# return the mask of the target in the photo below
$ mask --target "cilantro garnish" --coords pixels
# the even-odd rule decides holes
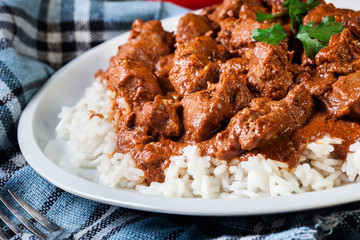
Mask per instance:
[[[277,14],[268,14],[261,12],[256,13],[257,21],[263,21],[272,19],[284,14],[288,14],[290,19],[290,28],[294,34],[294,27],[299,26],[298,32],[295,38],[299,39],[302,43],[307,57],[312,58],[322,49],[327,46],[330,40],[331,36],[341,33],[344,29],[342,23],[335,23],[334,17],[326,16],[321,23],[316,25],[312,22],[306,25],[301,24],[304,16],[306,13],[322,2],[319,0],[309,0],[305,3],[300,0],[286,0],[283,4],[283,9],[287,11]],[[251,36],[253,40],[260,41],[270,44],[276,45],[288,36],[282,26],[278,24],[276,24],[266,29],[256,29],[251,32]]]
[[[302,20],[302,15],[315,7],[322,2],[319,0],[308,0],[307,3],[303,3],[302,1],[298,0],[286,0],[283,4],[283,9],[288,11],[287,12],[283,12],[276,14],[269,14],[262,12],[255,13],[257,18],[256,20],[261,22],[272,19],[285,14],[288,14],[290,18],[290,26],[292,31],[294,26],[294,20],[296,25],[300,24]]]
[[[276,24],[266,29],[256,29],[251,32],[252,35],[251,35],[254,40],[276,45],[279,43],[288,36],[282,26],[278,24]]]
[[[342,23],[335,23],[334,17],[330,17],[326,16],[320,24],[314,25],[314,22],[312,22],[307,25],[300,25],[298,33],[295,38],[298,38],[302,43],[304,47],[307,57],[312,58],[323,48],[327,46],[332,35],[341,33],[344,29]]]
[[[296,24],[299,24],[300,21],[301,23],[302,17],[301,15],[306,13],[321,3],[321,1],[319,0],[308,0],[307,3],[304,3],[300,0],[286,0],[283,4],[283,8],[288,11],[288,12],[290,19],[290,24],[291,30],[293,30],[294,24],[294,19]]]
[[[256,13],[257,20],[256,18],[256,20],[261,22],[275,18],[284,14],[286,14],[286,12],[284,12],[277,14],[268,14],[263,12],[260,12]]]

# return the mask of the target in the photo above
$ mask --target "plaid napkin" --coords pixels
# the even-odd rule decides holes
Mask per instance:
[[[11,188],[42,213],[69,231],[69,235],[76,239],[221,239],[321,239],[325,238],[338,239],[360,239],[360,202],[332,208],[311,211],[274,215],[239,217],[203,217],[181,216],[143,212],[102,204],[75,196],[56,187],[39,176],[27,163],[18,148],[16,134],[19,116],[31,97],[53,73],[67,62],[88,49],[110,38],[130,29],[132,21],[136,18],[147,19],[161,19],[173,15],[185,13],[187,10],[171,4],[155,2],[128,2],[73,0],[1,0],[0,5],[0,153],[1,158],[0,173],[1,194],[8,195],[4,189]],[[26,233],[12,239],[37,239],[32,234]],[[0,209],[10,215],[1,204]]]

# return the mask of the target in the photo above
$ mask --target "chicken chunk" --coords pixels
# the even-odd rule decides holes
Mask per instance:
[[[314,23],[319,24],[326,16],[333,17],[334,17],[336,22],[340,22],[345,26],[343,27],[348,28],[358,39],[360,36],[360,12],[347,9],[341,9],[337,8],[332,4],[327,4],[323,2],[319,5],[313,9],[309,11],[307,15],[303,18],[303,24],[307,25],[307,24],[311,22],[316,22]]]
[[[314,75],[308,75],[306,80],[304,82],[305,85],[310,91],[313,96],[319,98],[323,96],[327,91],[331,89],[331,85],[335,82],[337,81],[337,79],[335,75],[328,72],[327,72],[326,68],[320,67],[316,70]]]
[[[315,62],[317,66],[324,65],[328,70],[328,72],[340,75],[347,75],[356,71],[356,70],[360,70],[360,42],[353,37],[349,29],[345,29],[341,34],[333,35],[331,38],[328,46],[320,50],[315,57]]]
[[[336,82],[332,84],[332,90],[328,92],[324,95],[323,101],[325,105],[328,112],[337,118],[345,117],[345,116],[358,119],[360,118],[360,71],[356,72],[346,76],[341,76]]]
[[[116,61],[119,59],[124,59],[141,62],[149,68],[154,69],[155,65],[160,57],[167,55],[173,52],[175,42],[175,38],[172,33],[166,32],[162,27],[160,21],[155,21],[155,20],[144,22],[138,19],[134,21],[132,30],[130,35],[129,40],[126,44],[119,46],[118,52],[116,57]]]
[[[180,119],[178,112],[180,112],[181,104],[177,101],[173,99],[167,99],[159,95],[155,97],[154,101],[149,101],[142,105],[140,109],[136,111],[136,116],[135,125],[144,128],[147,135],[151,136],[155,139],[161,139],[179,137],[182,132],[182,127]]]
[[[218,149],[215,155],[222,159],[230,159],[241,153],[241,149],[248,150],[263,146],[269,141],[275,138],[288,135],[305,124],[308,118],[311,116],[314,104],[310,92],[302,85],[296,85],[285,98],[279,101],[272,101],[267,98],[256,98],[251,101],[250,107],[244,109],[234,116],[225,130],[219,133],[216,137],[219,141],[217,145]]]
[[[105,74],[105,79],[107,80],[108,86],[116,91],[119,97],[123,97],[129,104],[134,105],[134,104],[146,101],[152,101],[156,95],[162,94],[162,92],[157,79],[152,70],[139,62],[128,60],[119,60],[117,61],[112,61],[112,64],[109,68]]]
[[[154,101],[149,101],[141,105],[134,107],[132,111],[121,115],[118,127],[118,132],[117,141],[118,149],[127,152],[140,145],[142,146],[149,143],[178,137],[182,134],[182,125],[179,113],[181,112],[181,104],[177,101],[173,99],[168,99],[165,97],[159,95],[155,97]]]
[[[261,97],[268,97],[272,99],[277,100],[281,99],[286,96],[287,93],[293,83],[293,78],[291,60],[292,62],[292,53],[286,51],[283,47],[279,45],[275,46],[275,45],[258,42],[252,53],[253,56],[250,60],[248,77],[249,75],[249,82],[254,89],[254,90],[259,92]]]
[[[181,102],[184,108],[183,117],[185,132],[184,140],[190,142],[199,142],[209,138],[213,134],[215,130],[219,129],[224,121],[228,121],[239,111],[245,107],[249,106],[252,96],[246,85],[245,75],[237,75],[235,70],[228,66],[225,71],[221,74],[219,83],[213,85],[212,89],[205,90],[189,94],[184,97]]]
[[[261,1],[262,0],[224,0],[222,4],[216,7],[215,11],[213,11],[210,15],[209,13],[209,18],[215,22],[218,22],[229,17],[233,17],[238,18],[241,7],[245,5],[251,7],[262,7],[263,5]]]
[[[240,56],[250,58],[250,50],[255,47],[255,42],[252,38],[251,35],[252,30],[260,28],[263,29],[267,28],[271,26],[271,24],[257,21],[256,18],[257,18],[255,14],[258,12],[268,12],[267,8],[261,7],[250,7],[247,5],[243,5],[240,10],[238,19],[232,18],[228,18],[221,21],[219,23],[221,30],[218,35],[218,40],[226,45],[229,51]]]
[[[177,32],[176,39],[177,42],[184,42],[189,41],[197,37],[203,36],[213,30],[217,27],[217,25],[212,23],[210,20],[203,16],[198,15],[191,13],[189,13],[180,18],[177,28]]]
[[[201,36],[203,37],[198,37],[188,42],[182,43],[178,43],[174,59],[173,66],[169,74],[169,78],[176,91],[181,95],[206,89],[208,85],[208,82],[213,83],[217,82],[219,77],[219,64],[226,61],[229,56],[228,51],[222,46],[218,44],[215,40],[208,36]]]

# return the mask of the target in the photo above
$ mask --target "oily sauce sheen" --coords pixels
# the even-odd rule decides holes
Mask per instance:
[[[110,61],[108,69],[97,73],[116,95],[114,103],[114,119],[117,129],[117,152],[131,154],[137,166],[144,170],[146,183],[164,182],[164,171],[169,165],[171,156],[182,154],[182,149],[189,145],[196,145],[202,154],[230,161],[237,159],[244,161],[249,156],[260,153],[271,159],[286,162],[294,168],[307,143],[312,142],[326,135],[344,140],[335,149],[336,158],[345,159],[350,145],[360,138],[360,127],[358,123],[360,115],[360,13],[352,10],[337,9],[331,4],[321,3],[304,16],[303,25],[313,21],[319,23],[327,16],[334,17],[336,22],[341,22],[345,28],[341,33],[331,37],[329,45],[318,52],[313,59],[307,57],[302,46],[294,40],[290,31],[289,18],[281,17],[263,22],[256,21],[255,13],[260,12],[277,14],[282,11],[282,0],[226,0],[222,3],[205,9],[198,15],[189,13],[180,19],[176,34],[164,31],[159,21],[134,21],[128,42],[118,47],[118,52]],[[289,36],[276,45],[253,41],[251,31],[258,28],[267,28],[275,24],[281,24]]]

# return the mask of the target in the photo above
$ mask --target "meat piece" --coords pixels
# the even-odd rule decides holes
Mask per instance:
[[[241,6],[238,17],[239,20],[252,19],[256,20],[257,18],[256,13],[260,12],[269,13],[268,9],[264,7],[261,5],[251,5],[245,4]]]
[[[170,161],[168,160],[172,154],[172,153],[168,146],[162,142],[152,142],[142,146],[138,146],[138,152],[133,154],[138,167],[144,171],[145,178],[145,182],[149,184],[152,182],[163,182],[165,179],[164,170],[167,168]]]
[[[328,46],[320,50],[310,64],[302,64],[304,65],[308,65],[308,67],[304,67],[294,66],[294,72],[297,80],[295,81],[304,83],[311,92],[314,97],[321,97],[326,92],[330,90],[332,85],[337,79],[339,75],[347,75],[360,69],[360,42],[354,38],[349,30],[345,29],[341,34],[333,35],[331,38]],[[310,68],[310,67],[315,68],[316,64],[317,66],[316,70]],[[310,59],[306,58],[307,62]]]
[[[285,137],[280,137],[273,140],[275,141],[270,141],[265,145],[264,145],[257,149],[251,151],[247,153],[253,155],[261,154],[267,159],[273,159],[277,161],[286,162],[288,165],[289,169],[291,169],[296,166],[299,160],[301,155],[301,151],[298,151],[297,147],[291,139],[291,136],[283,136]]]
[[[283,9],[283,3],[286,1],[284,0],[261,0],[264,2],[265,6],[272,10],[273,13],[277,13],[279,11]]]
[[[262,7],[263,5],[261,1],[262,0],[224,0],[222,4],[216,7],[214,11],[210,14],[209,13],[209,18],[215,22],[219,22],[219,21],[229,17],[233,17],[237,18],[239,14],[240,8],[244,5],[251,7]]]
[[[152,141],[152,137],[147,135],[144,131],[144,129],[139,127],[139,128],[124,130],[118,131],[117,136],[117,151],[120,152],[126,153],[130,152],[134,150],[135,146],[142,145],[148,143]]]
[[[155,20],[144,22],[138,19],[134,21],[131,33],[129,40],[126,44],[119,46],[118,52],[116,58],[117,59],[124,59],[142,62],[144,64],[148,66],[149,68],[154,69],[155,65],[160,57],[167,55],[173,52],[175,41],[173,34],[165,31],[162,27],[160,21],[155,21]]]
[[[173,52],[175,40],[173,34],[163,30],[160,21],[149,21],[144,23],[140,20],[134,21],[132,30],[129,39],[127,43],[119,47],[117,55],[111,58],[108,70],[100,75],[107,81],[109,87],[113,89],[131,105],[145,101],[152,101],[157,94],[162,94],[162,90],[159,85],[158,78],[153,74],[156,65],[160,58]]]
[[[253,19],[249,18],[250,19],[238,20],[234,23],[234,26],[230,40],[230,44],[231,46],[234,50],[245,47],[249,48],[253,48],[255,46],[255,42],[252,38],[251,36],[251,32],[255,29],[260,29],[258,28],[264,29],[269,27],[269,26]]]
[[[246,85],[245,75],[234,74],[236,73],[229,68],[221,74],[219,83],[215,84],[212,89],[205,90],[189,94],[184,97],[181,102],[184,108],[183,114],[183,118],[185,130],[184,140],[188,142],[200,142],[214,135],[216,130],[220,128],[222,123],[229,120],[233,116],[240,110],[248,106],[251,100],[251,94],[247,88]]]
[[[167,78],[169,77],[169,73],[173,65],[173,62],[174,54],[170,54],[165,56],[159,58],[159,59],[155,67],[155,74],[160,78]]]
[[[237,76],[241,75],[242,74],[246,74],[248,71],[249,64],[249,60],[246,58],[231,58],[233,59],[229,59],[226,63],[222,64],[220,71],[221,71],[221,75],[220,78],[224,78],[226,75],[227,74],[233,74]]]
[[[121,60],[113,61],[112,60],[112,64],[104,75],[109,87],[113,89],[117,92],[118,96],[123,97],[131,105],[145,101],[152,101],[156,95],[162,94],[162,92],[157,79],[152,70],[139,62],[132,61],[128,60]]]
[[[170,92],[171,92],[175,91],[173,86],[168,78],[169,78],[169,73],[173,65],[174,54],[170,54],[165,56],[159,58],[159,59],[155,67],[155,74],[159,79],[159,83],[162,90],[164,94],[165,95]]]
[[[201,36],[203,37],[198,37],[188,42],[182,43],[177,43],[177,48],[175,52],[174,63],[173,67],[170,72],[169,78],[176,91],[181,95],[202,90],[207,88],[208,82],[213,83],[218,81],[219,64],[225,61],[229,56],[229,54],[224,47],[218,44],[215,40],[208,36]]]
[[[136,110],[136,115],[135,126],[143,128],[145,133],[149,136],[151,136],[155,139],[162,139],[178,137],[182,134],[182,128],[180,119],[178,113],[181,109],[181,104],[177,101],[173,99],[167,99],[159,95],[155,97],[154,101],[150,101],[143,104],[139,110]]]
[[[169,158],[174,155],[181,155],[181,149],[186,146],[183,144],[166,139],[162,141],[155,142],[151,142],[143,145],[139,145],[135,146],[131,152],[131,154],[136,163],[137,167],[143,169],[145,177],[145,181],[149,184],[152,182],[163,182],[165,179],[164,170],[168,167],[170,163]]]
[[[328,47],[321,49],[315,57],[315,61],[317,65],[326,65],[328,72],[337,74],[342,75],[347,75],[356,71],[356,70],[360,70],[360,42],[353,37],[349,29],[345,29],[341,34],[333,35],[330,40]]]
[[[327,91],[331,89],[331,84],[333,84],[337,79],[334,73],[329,72],[328,65],[324,64],[314,69],[308,66],[304,67],[302,66],[294,65],[293,69],[293,73],[295,77],[295,82],[304,84],[307,89],[311,92],[312,96],[316,97],[320,97],[324,95]]]
[[[239,154],[241,149],[250,150],[263,146],[275,138],[286,136],[290,134],[295,130],[303,126],[311,115],[314,104],[310,92],[302,85],[296,85],[285,98],[279,101],[271,101],[266,98],[257,98],[252,100],[249,108],[245,108],[234,116],[225,130],[217,135],[218,145],[217,143],[218,150],[215,154],[216,158],[227,159],[234,157],[236,153]]]
[[[224,25],[223,23],[219,25],[222,26],[219,36],[221,36],[224,42],[224,33],[228,33],[227,36],[229,39],[229,45],[232,53],[238,53],[238,55],[243,56],[250,58],[250,51],[247,50],[255,47],[255,41],[252,39],[251,34],[252,31],[259,28],[264,30],[272,25],[267,22],[260,22],[256,20],[256,13],[261,11],[262,12],[268,12],[266,8],[262,7],[249,7],[245,4],[241,9],[239,15],[239,19],[234,22],[231,27],[230,24]]]
[[[346,29],[339,34],[337,34],[332,36],[327,47],[324,48],[319,51],[315,58],[316,65],[320,65],[327,62],[331,63],[336,62],[349,62],[360,57],[360,43],[352,35],[349,29]]]
[[[332,84],[332,90],[328,92],[324,95],[323,101],[329,113],[337,118],[345,117],[345,116],[358,119],[360,118],[360,71],[356,72],[346,76],[341,76],[336,82]]]
[[[134,111],[130,111],[126,112],[125,111],[120,114],[118,123],[117,128],[117,151],[125,153],[132,151],[133,148],[138,145],[142,145],[153,141],[153,138],[146,133],[146,129],[140,126],[135,126],[136,115]]]
[[[336,22],[340,22],[343,23],[344,27],[350,29],[350,30],[356,37],[360,37],[360,12],[346,9],[337,9],[332,3],[328,4],[322,3],[313,9],[309,11],[307,15],[303,18],[303,24],[307,25],[310,21],[311,22],[315,21],[316,24],[320,23],[327,16],[331,17],[330,16],[334,17]]]
[[[136,141],[138,138],[136,134],[141,132],[135,130],[128,132],[120,132],[120,135],[118,139],[118,151],[128,154],[130,154],[136,165],[136,167],[142,169],[144,172],[144,182],[148,184],[152,182],[163,182],[165,179],[164,171],[168,166],[170,162],[169,159],[172,155],[177,153],[176,149],[172,145],[173,142],[170,140],[166,140],[155,142],[148,142],[138,143]],[[130,145],[121,145],[125,137],[129,141]],[[131,143],[131,136],[135,140]],[[138,139],[141,140],[142,138]]]
[[[292,62],[292,54],[279,45],[275,46],[275,45],[258,42],[252,53],[253,57],[250,59],[248,76],[249,78],[249,82],[254,89],[254,90],[259,92],[260,96],[267,97],[272,98],[270,99],[278,100],[286,96],[287,93],[293,83],[293,78],[291,60]]]
[[[117,126],[118,130],[118,145],[119,149],[126,149],[134,145],[145,144],[149,142],[162,140],[163,139],[169,139],[179,137],[182,133],[182,124],[178,113],[180,113],[182,107],[180,103],[173,99],[168,99],[158,94],[153,101],[149,101],[134,107],[132,111],[122,113],[120,117],[119,125]]]
[[[177,28],[176,41],[179,42],[184,42],[189,41],[195,38],[195,37],[199,37],[204,35],[210,31],[214,30],[217,27],[216,24],[212,24],[206,17],[200,15],[192,14],[194,13],[189,13],[184,16],[180,18]]]
[[[218,32],[217,39],[215,39],[229,51],[231,51],[233,50],[230,44],[230,40],[232,35],[233,27],[237,19],[233,17],[229,17],[224,19],[219,22],[220,28],[221,30]]]
[[[255,46],[256,41],[252,40],[252,31],[256,29],[265,29],[270,27],[275,23],[282,24],[283,19],[276,19],[270,20],[263,22],[257,21],[256,13],[261,12],[268,13],[268,9],[264,7],[260,6],[255,6],[243,5],[240,9],[238,18],[232,17],[226,18],[219,21],[220,29],[218,33],[217,40],[219,42],[229,51],[234,55],[244,57],[251,58],[251,51]],[[280,43],[285,49],[289,49],[289,39],[287,38]],[[290,26],[286,21],[283,25],[285,30],[290,34]]]
[[[136,165],[144,171],[145,175],[145,180],[148,184],[154,181],[161,182],[165,181],[163,171],[168,165],[170,156],[179,154],[180,143],[175,144],[168,139],[179,136],[182,132],[180,119],[177,113],[181,107],[180,103],[172,99],[166,99],[161,96],[156,96],[154,100],[146,103],[141,106],[135,107],[134,111],[128,114],[122,116],[119,122],[117,138],[117,151],[130,154],[135,161]]]

